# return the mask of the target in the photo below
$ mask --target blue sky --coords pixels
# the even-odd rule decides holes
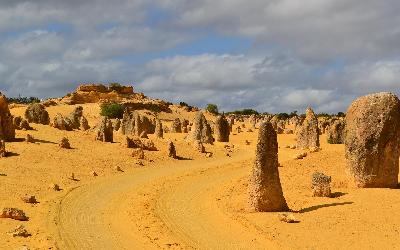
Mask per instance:
[[[61,96],[72,91],[82,82],[119,82],[133,85],[135,89],[149,96],[175,102],[183,101],[202,107],[209,103],[216,103],[222,111],[251,107],[260,111],[278,112],[303,111],[309,104],[319,112],[343,112],[354,98],[371,92],[388,91],[400,94],[400,7],[400,2],[393,0],[307,0],[303,1],[291,0],[223,0],[219,1],[203,0],[122,0],[110,1],[102,0],[72,1],[30,0],[5,0],[0,2],[0,90],[9,96],[37,96],[43,98]]]

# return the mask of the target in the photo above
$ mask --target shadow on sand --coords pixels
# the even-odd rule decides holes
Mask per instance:
[[[313,206],[306,208],[304,208],[298,211],[298,213],[305,213],[317,210],[321,208],[331,207],[335,206],[348,205],[355,203],[353,202],[343,202],[339,203],[336,203],[324,204]]]
[[[334,192],[333,194],[332,192],[330,198],[337,198],[345,195],[348,193],[338,192]]]

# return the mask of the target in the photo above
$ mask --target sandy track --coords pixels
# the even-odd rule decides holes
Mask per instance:
[[[217,198],[220,186],[229,181],[234,177],[243,176],[244,167],[239,163],[251,158],[253,154],[243,154],[231,158],[227,157],[216,160],[186,161],[181,161],[162,167],[141,169],[131,173],[126,173],[79,187],[68,192],[59,204],[56,222],[57,226],[59,247],[63,249],[121,249],[144,248],[200,248],[204,249],[241,248],[264,248],[272,243],[262,237],[256,237],[258,233],[247,228],[234,221],[218,207]]]
[[[220,208],[218,202],[223,188],[234,179],[246,175],[246,169],[243,165],[235,163],[226,163],[215,168],[209,169],[168,183],[168,188],[164,188],[158,200],[157,205],[156,213],[166,224],[171,231],[183,242],[198,249],[264,249],[267,247],[271,248],[273,244],[252,227],[246,227],[226,213]]]

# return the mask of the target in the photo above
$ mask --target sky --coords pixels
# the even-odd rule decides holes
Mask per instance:
[[[72,91],[81,83],[94,82],[117,82],[133,86],[135,90],[153,98],[159,98],[176,103],[182,101],[202,108],[208,103],[216,103],[220,110],[228,111],[237,109],[252,108],[262,112],[290,112],[296,110],[302,113],[308,105],[318,112],[334,113],[346,110],[351,101],[358,97],[372,92],[389,91],[400,95],[400,9],[400,0],[168,0],[70,0],[66,1],[44,0],[0,0],[0,91],[11,97],[20,95],[44,98],[63,96]]]

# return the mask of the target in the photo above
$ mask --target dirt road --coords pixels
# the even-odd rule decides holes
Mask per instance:
[[[253,248],[264,248],[273,244],[255,230],[240,224],[218,207],[218,198],[221,187],[235,178],[243,177],[247,170],[244,166],[253,157],[251,153],[218,159],[206,159],[199,161],[182,161],[162,167],[141,169],[132,173],[123,174],[95,182],[72,190],[63,198],[58,207],[57,226],[59,247],[63,249],[92,249],[187,248],[217,249],[230,248],[242,249]]]

